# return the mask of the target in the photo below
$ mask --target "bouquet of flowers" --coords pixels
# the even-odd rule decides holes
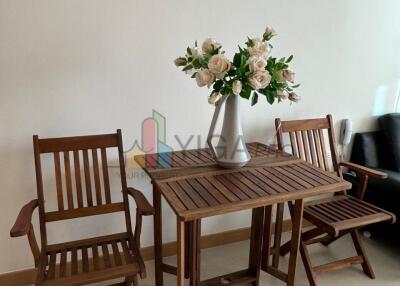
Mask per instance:
[[[196,81],[199,87],[207,86],[208,88],[212,87],[212,92],[208,99],[210,104],[215,104],[224,95],[231,96],[235,95],[240,96],[246,99],[251,99],[251,105],[255,105],[258,101],[259,96],[265,96],[268,102],[272,105],[276,100],[280,102],[287,99],[293,102],[297,102],[301,99],[294,91],[300,84],[294,84],[294,72],[289,69],[289,64],[292,60],[294,56],[285,57],[278,59],[269,55],[273,47],[269,42],[276,34],[275,30],[267,26],[262,38],[249,38],[243,47],[239,47],[239,51],[234,56],[232,62],[227,58],[222,48],[221,44],[213,39],[209,38],[204,41],[200,49],[196,42],[194,47],[188,47],[185,57],[180,57],[175,60],[175,65],[179,67],[183,67],[183,71],[191,75]]]

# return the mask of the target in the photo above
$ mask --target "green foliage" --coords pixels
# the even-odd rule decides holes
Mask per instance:
[[[268,103],[273,104],[275,100],[276,97],[277,99],[277,90],[274,86],[270,84],[270,85],[263,89],[259,90],[259,92],[266,96]]]
[[[242,98],[249,99],[251,94],[252,88],[248,85],[247,84],[243,86],[240,95]]]
[[[266,95],[266,100],[267,98],[268,103],[272,105],[275,101],[275,99],[277,96],[276,91],[268,91]]]
[[[213,88],[213,90],[216,92],[220,92],[220,91],[223,86],[224,82],[222,80],[218,80],[214,83]]]
[[[187,71],[193,69],[193,65],[190,64],[190,65],[185,66],[182,71]]]
[[[258,101],[258,96],[257,92],[254,92],[252,97],[251,100],[251,106],[254,106]]]
[[[246,43],[245,44],[249,47],[254,47],[254,41],[248,37],[247,39],[248,39]]]

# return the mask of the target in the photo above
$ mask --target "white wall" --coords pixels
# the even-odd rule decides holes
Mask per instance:
[[[284,0],[274,1],[260,0],[246,1],[113,0],[40,0],[34,1],[0,0],[0,258],[0,273],[33,266],[26,239],[10,239],[8,234],[20,207],[29,200],[35,198],[35,188],[31,136],[36,133],[43,137],[109,132],[122,127],[126,147],[140,137],[141,121],[155,109],[167,117],[167,144],[178,147],[174,134],[186,139],[192,134],[206,135],[213,109],[206,102],[208,90],[196,88],[195,82],[175,68],[172,62],[175,57],[183,54],[186,46],[211,35],[223,43],[228,55],[232,56],[238,44],[243,43],[247,35],[254,36],[261,34],[267,24],[274,27],[280,35],[274,41],[274,56],[295,55],[293,66],[302,85],[298,92],[304,97],[301,103],[270,106],[263,102],[252,108],[244,101],[243,120],[247,139],[265,141],[273,136],[273,119],[278,116],[287,119],[322,116],[331,112],[336,119],[352,118],[355,132],[374,128],[372,116],[393,111],[396,95],[400,81],[400,32],[400,1],[344,0]],[[79,225],[59,224],[50,233],[51,240],[62,239],[66,240],[122,228],[122,219],[112,217],[93,224],[84,219]],[[247,226],[251,220],[246,212],[233,215],[208,219],[204,224],[204,233],[219,232],[223,230]],[[169,241],[174,239],[174,218],[169,208],[165,208],[165,238]],[[151,219],[144,222],[143,245],[152,245],[152,230]],[[151,198],[151,186],[146,178],[129,183],[142,189]]]

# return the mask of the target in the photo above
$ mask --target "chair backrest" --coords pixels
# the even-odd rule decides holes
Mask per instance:
[[[128,199],[121,130],[117,130],[117,133],[111,134],[73,137],[40,139],[37,135],[33,136],[38,199],[39,203],[39,213],[42,247],[47,247],[46,223],[56,221],[110,213],[117,212],[125,212],[126,225],[128,233],[132,231]],[[54,164],[55,188],[45,194],[54,193],[57,199],[57,209],[53,211],[46,211],[42,173],[42,158],[45,154],[53,157]],[[121,179],[121,186],[123,202],[112,202],[108,169],[107,150],[113,148],[118,150],[119,164]]]
[[[333,123],[331,115],[327,115],[326,118],[300,120],[286,121],[281,121],[279,118],[275,120],[278,145],[279,149],[286,151],[283,136],[286,132],[289,135],[291,151],[293,155],[298,157],[326,171],[336,172],[339,177],[340,173],[338,165],[338,155],[336,150],[336,146],[333,127]],[[326,141],[327,137],[330,149],[330,155],[328,157]]]

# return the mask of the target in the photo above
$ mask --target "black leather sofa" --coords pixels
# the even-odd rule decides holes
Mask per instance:
[[[386,172],[389,175],[387,179],[381,180],[370,178],[365,197],[365,201],[369,202],[377,206],[393,213],[400,218],[400,113],[394,113],[382,116],[378,119],[380,130],[375,132],[368,132],[355,134],[351,158],[351,162],[355,163]],[[383,236],[398,240],[400,237],[400,221],[398,220],[395,225],[383,224],[378,224],[373,226],[369,229],[374,236]],[[352,180],[355,185],[357,184],[357,179],[348,175],[346,179]]]

